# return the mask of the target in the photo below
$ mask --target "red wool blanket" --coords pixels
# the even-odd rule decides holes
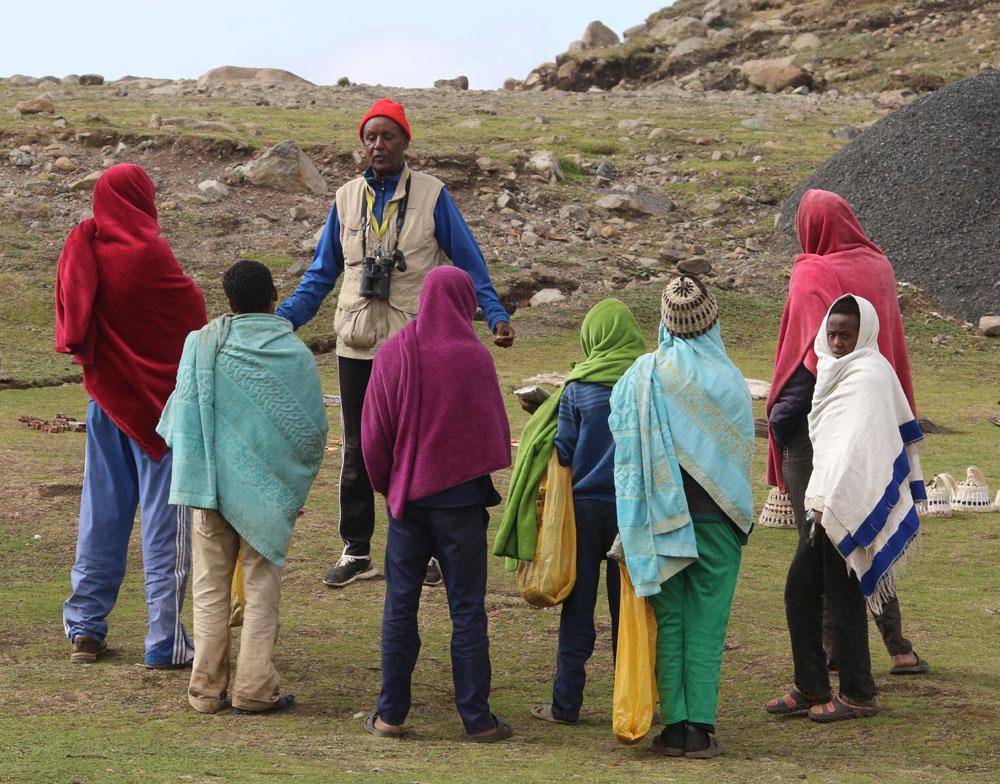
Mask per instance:
[[[815,189],[807,191],[799,205],[796,221],[797,236],[803,251],[794,261],[789,282],[789,292],[780,324],[773,379],[766,405],[768,417],[782,389],[799,365],[804,365],[815,376],[817,363],[813,342],[831,304],[844,294],[853,293],[867,299],[875,308],[881,327],[878,337],[878,349],[894,368],[912,411],[916,411],[907,349],[897,297],[894,273],[888,258],[867,236],[845,200],[832,192]],[[781,469],[783,451],[769,431],[767,483],[786,491]]]
[[[175,385],[176,373],[186,335],[207,323],[203,295],[191,279],[185,275],[165,239],[160,236],[153,183],[141,166],[120,163],[107,170],[94,186],[93,218],[80,223],[69,235],[59,260],[56,283],[56,351],[72,354],[83,369],[84,386],[91,398],[154,460],[159,460],[168,448],[155,429],[164,405]]]

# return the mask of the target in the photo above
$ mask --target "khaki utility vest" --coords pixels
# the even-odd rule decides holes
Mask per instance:
[[[335,200],[341,228],[340,238],[344,257],[344,269],[334,323],[337,339],[337,355],[350,358],[371,359],[380,346],[416,317],[423,280],[431,269],[449,262],[435,239],[434,210],[444,183],[430,175],[413,171],[404,165],[395,193],[383,208],[383,220],[389,213],[389,204],[402,201],[405,191],[405,179],[408,172],[411,182],[402,235],[396,237],[396,215],[394,210],[382,240],[383,252],[387,254],[398,247],[405,255],[406,271],[392,270],[388,300],[361,297],[363,249],[362,231],[367,230],[367,253],[372,256],[377,241],[370,214],[363,228],[365,190],[369,187],[363,176],[353,180],[337,189]]]

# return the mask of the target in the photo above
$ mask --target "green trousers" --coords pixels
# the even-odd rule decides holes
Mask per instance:
[[[656,676],[664,725],[685,721],[715,725],[724,640],[741,560],[741,543],[735,527],[721,515],[694,513],[693,517],[699,556],[698,560],[664,583],[659,594],[649,598],[655,613],[658,629],[656,659]]]

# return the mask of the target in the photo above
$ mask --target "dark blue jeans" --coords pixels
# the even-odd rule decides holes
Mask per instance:
[[[574,499],[577,539],[577,576],[574,589],[563,605],[561,610],[556,673],[553,686],[552,714],[555,718],[565,721],[576,721],[582,704],[586,677],[586,664],[593,652],[596,640],[594,617],[602,564],[606,561],[606,586],[612,626],[612,654],[616,650],[620,591],[619,566],[605,557],[618,532],[615,503],[596,500]]]
[[[444,580],[453,628],[451,647],[452,670],[456,705],[467,733],[471,734],[491,729],[496,724],[488,703],[491,681],[487,619],[484,606],[487,575],[487,551],[486,534],[488,514],[482,505],[447,508],[422,507],[408,504],[401,522],[390,517],[385,558],[386,591],[381,640],[382,683],[376,711],[383,722],[395,725],[403,724],[411,706],[411,679],[421,645],[418,628],[418,613],[421,592],[429,558],[433,556],[438,559]]]

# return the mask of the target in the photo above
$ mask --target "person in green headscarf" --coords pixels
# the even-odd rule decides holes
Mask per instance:
[[[536,718],[567,724],[576,723],[582,703],[586,675],[585,665],[593,652],[596,638],[594,615],[602,564],[617,535],[614,481],[614,444],[608,423],[611,388],[645,349],[645,341],[631,310],[620,300],[606,299],[593,306],[581,325],[581,343],[586,359],[574,365],[561,394],[552,396],[539,407],[524,430],[513,473],[507,508],[494,553],[524,560],[534,557],[536,528],[535,496],[554,447],[562,465],[571,467],[576,533],[576,583],[562,607],[556,668],[551,703],[536,705],[531,712]],[[612,645],[616,645],[619,597],[619,572],[617,563],[608,562],[606,582],[612,625]]]

